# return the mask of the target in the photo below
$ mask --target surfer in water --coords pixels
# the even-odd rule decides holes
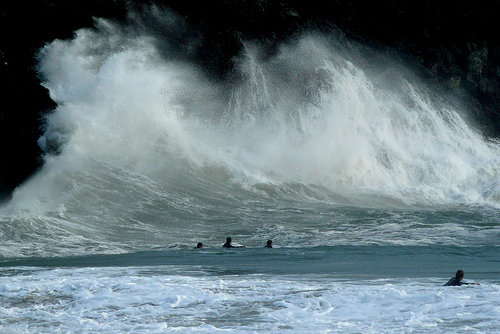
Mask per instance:
[[[273,248],[273,241],[271,240],[267,240],[267,242],[265,246],[263,247],[268,248]]]
[[[204,244],[200,242],[198,242],[195,248],[204,248]]]
[[[222,246],[224,248],[244,248],[247,246],[242,245],[238,245],[236,246],[232,244],[232,238],[227,236],[226,241]]]
[[[464,277],[464,271],[462,270],[458,270],[456,273],[455,277],[451,278],[444,286],[452,286],[471,285],[480,285],[480,283],[468,283],[462,282],[462,281]]]

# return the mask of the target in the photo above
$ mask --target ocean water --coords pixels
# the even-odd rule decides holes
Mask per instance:
[[[409,67],[388,54],[352,43],[339,35],[308,33],[282,44],[271,56],[257,43],[244,41],[242,54],[234,60],[234,72],[226,80],[213,80],[198,65],[179,59],[179,51],[167,42],[173,33],[171,14],[155,9],[150,14],[165,25],[165,36],[152,35],[132,18],[129,27],[98,19],[95,29],[78,30],[72,40],[50,42],[39,53],[39,77],[58,107],[45,117],[44,134],[38,142],[45,152],[43,168],[14,192],[11,200],[0,205],[0,333],[225,332],[266,332],[425,333],[500,332],[500,142],[485,138],[470,118],[471,113],[459,98],[423,82]],[[465,280],[482,284],[458,287],[441,286],[459,269],[465,270]],[[226,236],[247,248],[221,249]],[[275,249],[262,248],[268,238],[274,241]],[[201,240],[208,248],[192,249]]]
[[[292,333],[311,332],[385,332],[389,333],[412,332],[454,333],[467,332],[497,332],[500,323],[498,247],[402,246],[335,246],[303,248],[254,248],[225,250],[218,247],[203,249],[148,251],[115,255],[90,255],[74,257],[26,258],[2,261],[0,271],[2,332],[152,332],[192,332],[239,331],[247,333],[275,331]],[[444,283],[456,267],[465,267],[472,281],[481,282],[481,286],[443,287]]]

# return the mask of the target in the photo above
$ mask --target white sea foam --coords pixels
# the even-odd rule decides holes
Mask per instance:
[[[401,279],[352,282],[320,276],[292,277],[278,277],[262,275],[224,276],[183,276],[172,274],[175,268],[91,268],[81,269],[27,270],[18,276],[4,272],[0,278],[0,296],[2,300],[0,307],[0,330],[4,333],[36,332],[41,333],[67,332],[80,333],[143,332],[158,333],[182,331],[208,333],[220,331],[256,332],[323,333],[332,332],[355,333],[393,333],[410,332],[429,333],[496,332],[500,326],[499,285],[485,282],[481,286],[467,287],[441,287],[442,281],[431,279]]]

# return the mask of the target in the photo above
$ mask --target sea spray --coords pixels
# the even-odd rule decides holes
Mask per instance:
[[[13,224],[2,228],[22,231],[12,240],[13,253],[19,253],[19,241],[27,240],[37,244],[41,252],[57,252],[71,244],[77,253],[85,250],[118,252],[143,246],[146,239],[151,247],[168,243],[187,242],[197,237],[216,238],[215,233],[241,229],[247,234],[256,229],[268,230],[268,221],[279,220],[273,231],[289,231],[291,239],[312,237],[319,245],[330,242],[316,236],[333,228],[319,219],[323,213],[338,223],[339,216],[330,211],[340,207],[377,208],[406,209],[411,207],[442,210],[457,206],[498,206],[500,144],[486,141],[462,116],[465,111],[445,101],[401,65],[380,55],[373,61],[356,47],[332,36],[310,33],[283,43],[272,56],[265,55],[258,43],[245,42],[242,54],[235,61],[234,74],[225,81],[212,80],[193,63],[179,60],[177,49],[170,50],[176,57],[165,56],[165,46],[139,29],[124,29],[99,19],[95,30],[80,29],[72,40],[52,42],[41,50],[39,64],[42,82],[58,106],[46,119],[46,129],[39,143],[45,151],[45,164],[38,174],[16,190],[10,203],[2,207],[2,219]],[[361,242],[374,242],[360,231],[352,236]],[[400,219],[416,219],[421,214],[412,212]],[[303,232],[316,223],[322,227]],[[426,239],[414,236],[417,243]]]
[[[50,147],[56,147],[61,161],[78,159],[98,161],[128,170],[147,173],[154,169],[158,177],[177,167],[187,165],[195,171],[209,165],[226,170],[232,182],[267,183],[275,185],[292,183],[319,186],[344,194],[370,194],[394,197],[405,203],[426,203],[485,202],[492,196],[491,188],[498,180],[499,144],[486,141],[464,121],[459,111],[441,101],[433,101],[425,86],[413,76],[407,77],[386,67],[384,76],[374,75],[369,66],[384,66],[367,61],[354,63],[347,56],[357,50],[339,50],[323,36],[310,34],[282,46],[279,52],[271,58],[260,59],[258,46],[247,47],[236,67],[238,74],[224,83],[214,83],[192,66],[162,59],[149,38],[137,36],[131,40],[117,37],[112,25],[102,23],[98,31],[80,30],[73,41],[56,41],[42,50],[40,68],[46,86],[59,106],[47,120],[47,130],[39,142],[50,155]],[[22,187],[15,197],[21,197]]]

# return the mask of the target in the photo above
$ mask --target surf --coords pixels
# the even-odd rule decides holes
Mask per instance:
[[[419,216],[418,210],[448,210],[458,207],[480,207],[495,211],[499,204],[500,146],[498,142],[485,139],[470,121],[461,103],[430,86],[404,64],[384,55],[377,50],[348,41],[340,35],[308,32],[284,42],[271,55],[258,41],[242,41],[242,52],[234,61],[234,72],[224,80],[213,78],[196,64],[180,59],[177,50],[136,29],[127,29],[105,20],[96,20],[96,28],[78,30],[72,40],[56,40],[46,45],[39,53],[39,74],[57,108],[46,116],[44,133],[38,142],[44,151],[44,167],[16,190],[11,201],[0,208],[4,229],[23,231],[18,239],[41,243],[40,252],[56,252],[66,245],[75,245],[79,253],[84,249],[124,252],[148,239],[156,246],[168,240],[187,240],[181,231],[192,231],[192,237],[243,226],[248,230],[279,218],[283,227],[298,226],[295,232],[336,208],[353,207],[364,213],[371,208],[393,210],[417,210],[403,215]],[[309,222],[291,223],[293,210],[307,214]],[[61,241],[55,246],[50,241],[54,232]]]

